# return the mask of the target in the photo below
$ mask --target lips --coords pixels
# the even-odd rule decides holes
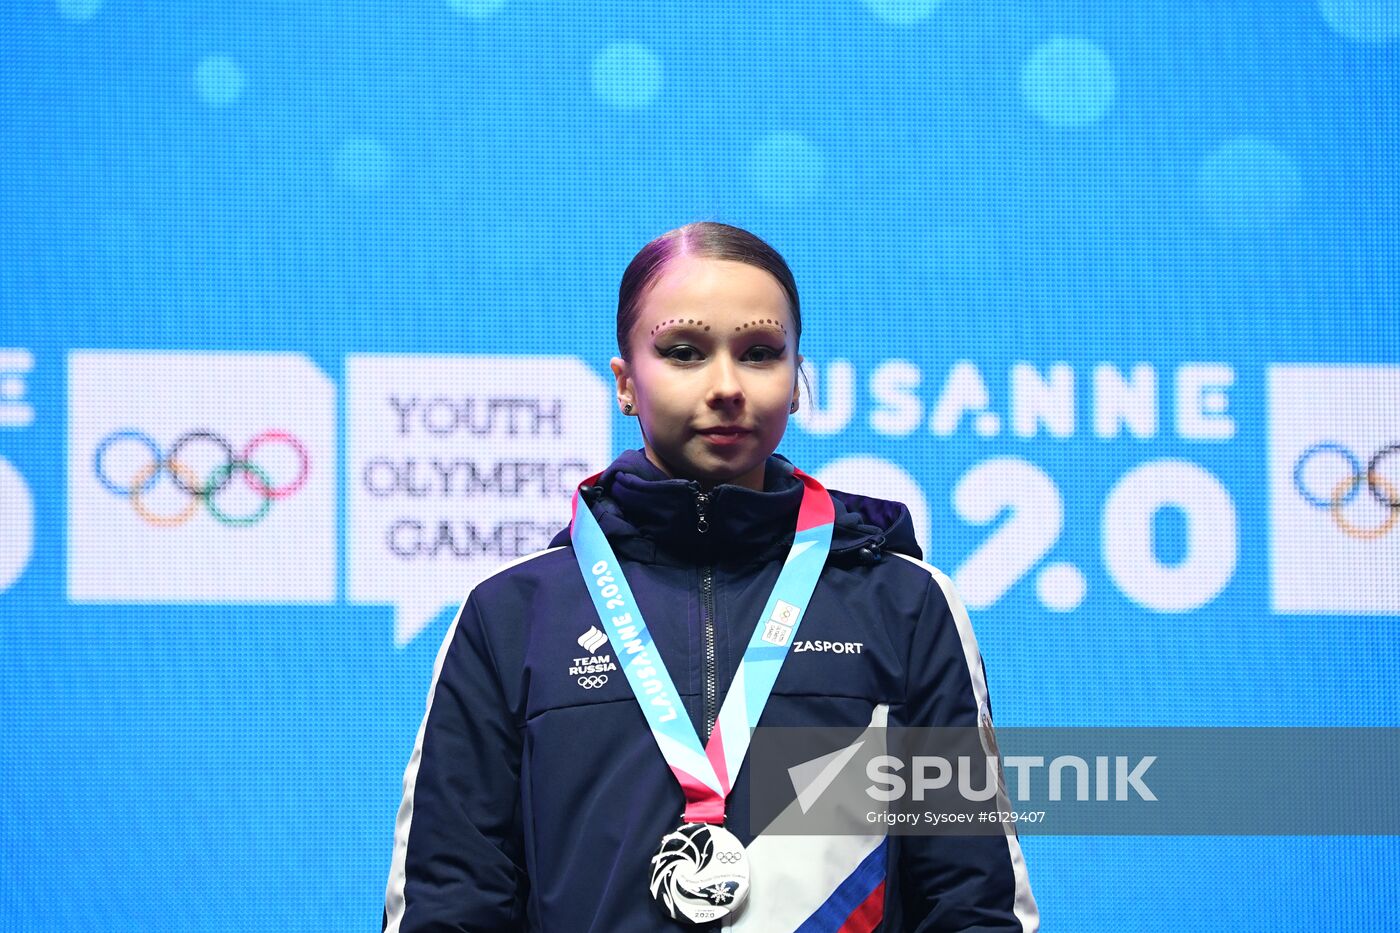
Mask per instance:
[[[699,435],[705,439],[712,449],[737,448],[752,434],[751,430],[734,426],[721,426],[697,431]]]

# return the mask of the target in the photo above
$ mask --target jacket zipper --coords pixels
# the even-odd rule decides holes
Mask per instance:
[[[717,679],[716,640],[714,617],[713,566],[705,566],[702,570],[701,586],[703,607],[702,611],[705,654],[704,707],[704,742],[708,743],[717,714],[716,703]]]
[[[693,487],[696,500],[697,516],[697,531],[701,534],[705,534],[709,531],[709,526],[707,518],[705,514],[705,509],[709,502],[709,496],[699,488],[698,483],[694,483]]]
[[[703,741],[708,744],[717,712],[717,669],[715,624],[714,617],[713,566],[706,565],[702,570],[701,583],[702,605],[702,626],[705,657],[703,731]],[[709,502],[709,496],[698,488],[698,483],[695,488],[698,533],[704,534],[708,532],[708,523],[705,513],[706,506]]]

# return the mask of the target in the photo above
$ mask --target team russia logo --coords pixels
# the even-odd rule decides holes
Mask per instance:
[[[232,527],[255,525],[266,517],[275,502],[292,496],[306,484],[312,470],[311,457],[304,443],[290,432],[274,429],[261,431],[237,449],[225,435],[207,428],[192,429],[178,436],[168,447],[162,447],[150,434],[129,427],[105,435],[92,454],[92,470],[99,483],[114,496],[128,501],[134,513],[150,526],[171,527],[186,524],[202,507],[214,520]],[[156,506],[156,499],[164,500],[165,509]],[[161,494],[161,486],[168,486],[165,496]]]
[[[608,636],[595,626],[591,626],[588,631],[575,640],[589,655],[585,657],[574,657],[568,673],[575,678],[579,686],[588,690],[599,689],[609,682],[609,672],[617,671],[618,667],[609,654],[595,654],[599,649],[608,643]]]

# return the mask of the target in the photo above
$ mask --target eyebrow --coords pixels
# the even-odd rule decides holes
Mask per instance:
[[[753,327],[761,327],[770,326],[786,335],[786,328],[780,321],[773,319],[758,319],[758,320],[734,327],[734,331],[737,332]]]
[[[663,331],[671,329],[681,329],[689,327],[698,327],[708,332],[712,328],[701,319],[674,318],[660,323],[654,327],[649,336],[653,337]],[[767,329],[774,330],[786,335],[786,327],[782,322],[776,319],[761,318],[734,327],[733,332],[737,333],[751,329]]]
[[[660,323],[651,331],[650,336],[655,336],[658,332],[671,327],[702,326],[704,331],[708,331],[712,328],[701,320],[685,318],[675,318]]]

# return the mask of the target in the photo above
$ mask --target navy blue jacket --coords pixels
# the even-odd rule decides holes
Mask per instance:
[[[609,644],[591,651],[579,641],[598,621],[564,529],[546,550],[516,560],[473,588],[438,653],[427,709],[404,779],[383,923],[390,931],[547,931],[551,933],[650,933],[684,927],[667,919],[648,894],[649,861],[663,835],[677,826],[685,802],[620,671],[604,679],[583,660],[608,654]],[[975,726],[990,713],[982,665],[967,615],[946,577],[921,561],[908,511],[898,503],[832,491],[836,514],[832,549],[802,623],[800,639],[828,649],[789,653],[761,721],[762,726],[869,726],[874,712],[893,726],[936,725]],[[698,483],[666,477],[638,451],[627,451],[612,464],[585,498],[607,536],[703,743],[790,545],[802,489],[785,458],[768,461],[764,492],[722,484],[697,503]],[[734,928],[773,933],[818,931],[1035,930],[1039,922],[1017,839],[1013,836],[852,838],[755,836],[749,826],[748,767],[733,784],[726,825],[747,845],[754,863],[754,886]],[[700,532],[697,510],[703,508],[708,529]]]

